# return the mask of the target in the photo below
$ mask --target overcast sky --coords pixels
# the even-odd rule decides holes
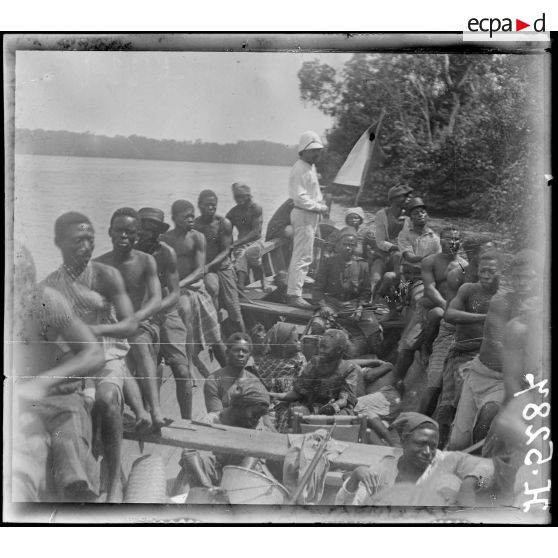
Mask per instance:
[[[159,139],[196,140],[224,143],[240,140],[270,140],[291,145],[296,144],[302,131],[311,129],[322,135],[333,121],[311,105],[305,106],[300,99],[297,73],[304,61],[317,58],[337,68],[350,58],[349,54],[246,53],[158,52],[88,52],[18,51],[16,61],[16,126],[103,134],[107,136],[136,134]]]

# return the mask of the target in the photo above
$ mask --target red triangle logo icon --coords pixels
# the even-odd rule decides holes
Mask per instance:
[[[528,27],[530,27],[530,24],[528,24],[522,21],[523,20],[516,19],[516,31],[520,31]]]

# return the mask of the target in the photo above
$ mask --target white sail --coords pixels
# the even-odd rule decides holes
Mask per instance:
[[[364,174],[367,169],[368,165],[374,146],[376,123],[367,128],[355,144],[352,149],[341,168],[338,172],[333,182],[337,184],[360,188],[364,179]]]

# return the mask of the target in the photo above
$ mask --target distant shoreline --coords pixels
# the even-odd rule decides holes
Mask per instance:
[[[134,135],[125,137],[119,135],[112,137],[94,134],[88,132],[80,133],[61,130],[50,130],[17,128],[15,134],[15,154],[44,155],[70,157],[95,157],[102,158],[169,161],[211,163],[263,165],[268,166],[291,166],[297,158],[296,147],[262,140],[240,141],[233,143],[220,144],[198,140],[193,141],[160,140]]]
[[[165,159],[145,158],[133,157],[122,157],[106,155],[101,156],[97,155],[76,155],[41,153],[34,153],[20,152],[16,150],[15,155],[46,157],[67,157],[99,159],[129,160],[146,161],[155,161],[181,163],[198,163],[203,164],[212,163],[228,165],[248,165],[261,166],[292,167],[296,159],[292,162],[288,164],[258,163],[234,162],[212,161],[201,161],[187,160]]]

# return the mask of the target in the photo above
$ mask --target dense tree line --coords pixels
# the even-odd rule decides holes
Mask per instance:
[[[72,156],[149,159],[180,161],[280,165],[292,165],[296,158],[296,148],[277,143],[265,141],[241,141],[223,144],[195,141],[158,140],[141,136],[133,135],[127,137],[120,135],[112,137],[88,133],[78,133],[37,129],[16,129],[15,149],[17,153]]]
[[[385,205],[387,189],[404,181],[426,198],[430,207],[447,215],[461,215],[488,219],[505,227],[517,245],[529,243],[526,231],[533,232],[533,226],[527,221],[540,214],[543,185],[545,107],[542,57],[536,55],[484,54],[355,54],[339,72],[317,60],[304,63],[299,73],[301,97],[334,118],[334,125],[328,132],[328,153],[320,170],[325,179],[332,180],[354,143],[367,127],[377,120],[383,108],[385,115],[379,137],[383,155],[381,163],[373,163],[365,182],[364,201]]]

